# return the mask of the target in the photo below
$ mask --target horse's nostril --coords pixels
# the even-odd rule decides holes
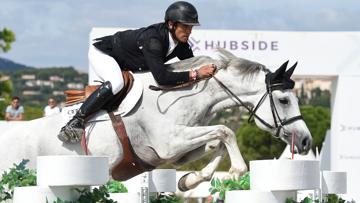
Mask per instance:
[[[309,148],[311,143],[311,139],[309,137],[305,137],[302,141],[302,145],[304,149],[308,149]]]

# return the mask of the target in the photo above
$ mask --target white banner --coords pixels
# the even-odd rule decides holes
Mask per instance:
[[[189,40],[195,55],[211,55],[213,48],[219,47],[227,49],[239,57],[245,58],[259,62],[274,70],[287,60],[290,60],[290,64],[299,62],[298,67],[294,74],[303,75],[312,75],[333,76],[341,74],[360,75],[360,70],[358,67],[360,63],[360,32],[298,32],[264,31],[242,31],[220,30],[198,30],[194,29]]]
[[[336,171],[347,171],[347,196],[356,200],[356,202],[360,202],[360,152],[359,148],[360,142],[360,122],[359,118],[360,112],[360,92],[355,88],[360,86],[360,76],[338,76],[336,92],[333,92],[335,99],[332,110],[331,135],[331,170]]]

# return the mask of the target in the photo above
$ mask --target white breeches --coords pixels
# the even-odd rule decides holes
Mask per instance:
[[[90,45],[89,52],[88,51],[89,65],[91,70],[89,71],[93,71],[99,79],[105,82],[106,81],[110,81],[112,86],[112,92],[114,95],[118,93],[123,88],[124,84],[121,70],[118,64],[115,60],[115,59],[108,55],[102,52],[92,45]]]

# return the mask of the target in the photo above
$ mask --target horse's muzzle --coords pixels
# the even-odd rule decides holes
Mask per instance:
[[[309,151],[310,150],[312,145],[312,141],[311,137],[307,136],[303,137],[303,138],[300,143],[300,146],[298,150],[299,154],[306,155]]]

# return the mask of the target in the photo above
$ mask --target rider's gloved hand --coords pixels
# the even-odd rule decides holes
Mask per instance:
[[[197,76],[200,80],[201,79],[207,78],[213,76],[216,70],[216,65],[214,64],[210,64],[203,66],[198,69],[197,72]]]

